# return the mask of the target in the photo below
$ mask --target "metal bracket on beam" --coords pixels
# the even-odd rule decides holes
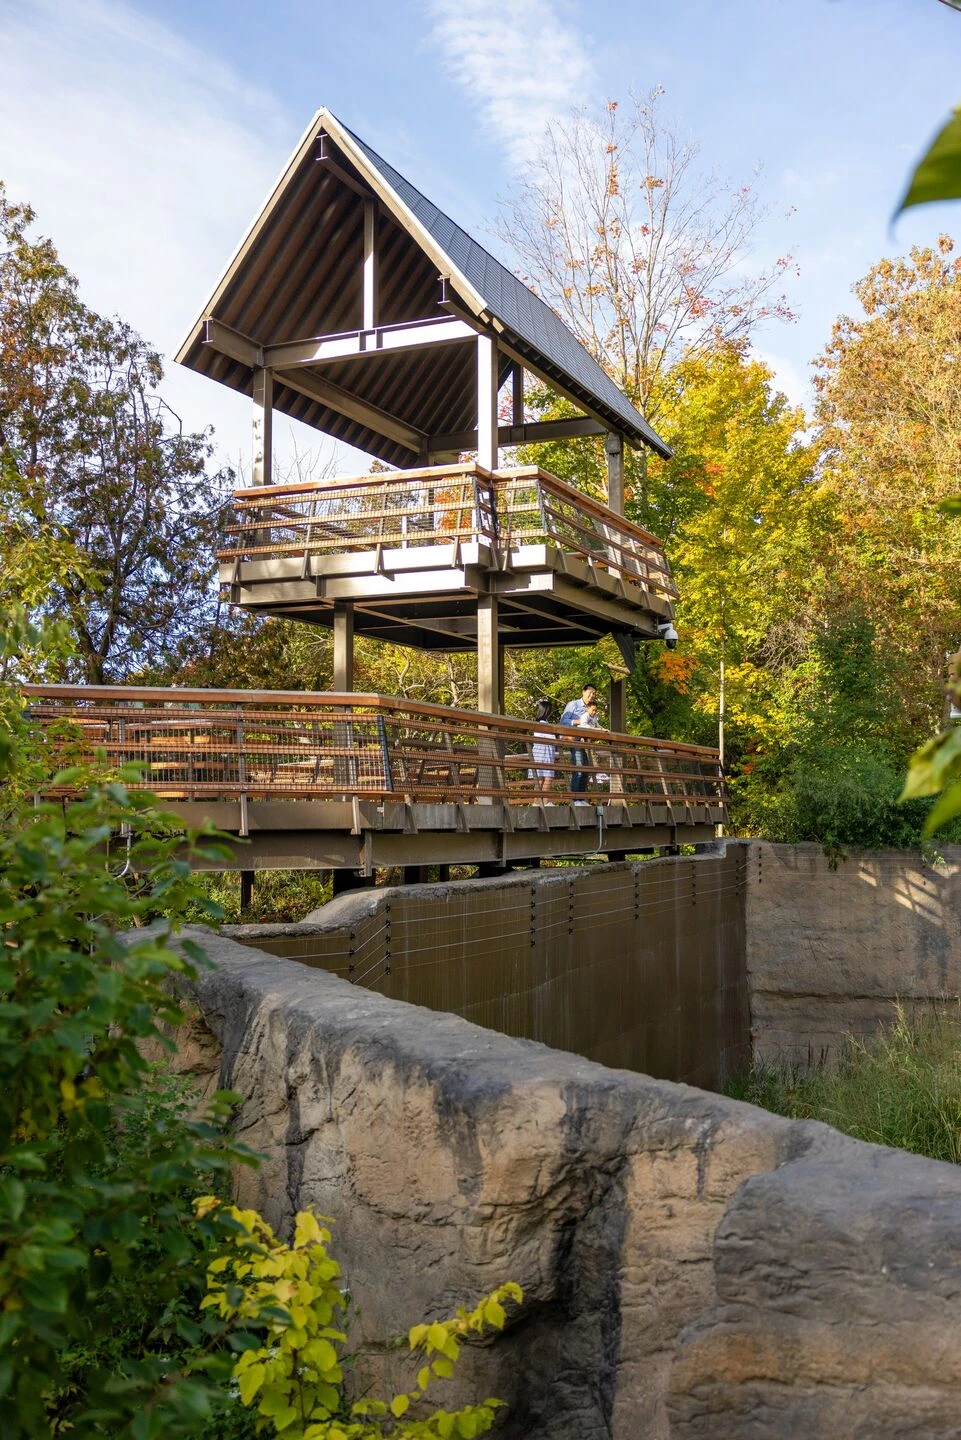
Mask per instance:
[[[356,179],[337,161],[332,152],[332,142],[326,132],[321,129],[316,138],[316,147],[315,158],[316,162],[321,163],[345,185],[359,196],[368,201],[376,198],[371,190],[365,187]]]
[[[203,323],[203,343],[222,354],[252,369],[262,369],[264,365],[263,348],[250,337],[211,317],[206,317]]]

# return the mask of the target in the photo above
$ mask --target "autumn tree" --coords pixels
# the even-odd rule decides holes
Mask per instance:
[[[827,558],[838,592],[858,600],[901,677],[904,717],[910,723],[930,730],[941,717],[945,653],[957,649],[961,632],[961,531],[937,506],[958,491],[961,471],[961,263],[949,238],[942,236],[935,247],[913,249],[908,257],[878,262],[855,288],[864,315],[839,318],[818,369],[820,439],[824,452],[822,488],[836,515]]]
[[[93,314],[79,299],[77,284],[48,239],[32,237],[34,215],[28,206],[11,204],[0,188],[0,443],[7,479],[15,472],[18,504],[17,537],[21,549],[44,536],[68,546],[78,562],[56,565],[46,605],[68,619],[75,634],[81,674],[91,683],[124,676],[134,666],[174,645],[180,635],[207,624],[211,601],[212,549],[225,478],[206,473],[211,449],[209,435],[186,434],[161,397],[161,360],[127,324]]]
[[[815,580],[812,571],[812,449],[803,439],[805,416],[776,389],[770,369],[733,343],[709,351],[688,353],[665,378],[662,431],[676,449],[672,460],[652,462],[652,483],[675,498],[676,513],[670,558],[682,593],[677,619],[685,646],[676,653],[658,651],[660,670],[667,679],[676,670],[696,695],[698,708],[718,717],[718,739],[723,751],[725,710],[742,733],[757,743],[776,728],[772,704],[777,674],[803,656],[812,619]]]
[[[764,213],[752,182],[733,186],[700,166],[697,146],[681,138],[660,113],[661,87],[624,105],[610,100],[599,116],[583,110],[549,125],[542,148],[503,209],[500,233],[515,255],[524,278],[561,317],[625,393],[656,424],[661,410],[661,378],[682,353],[697,354],[750,335],[759,322],[770,316],[791,317],[786,298],[777,291],[792,261],[785,254],[769,269],[748,269],[752,242]]]

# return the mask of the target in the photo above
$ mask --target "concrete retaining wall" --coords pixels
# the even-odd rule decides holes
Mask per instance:
[[[818,845],[776,845],[752,842],[746,848],[746,941],[755,1055],[762,1060],[786,1060],[803,1066],[834,1058],[846,1034],[870,1034],[891,1017],[899,1000],[910,1009],[961,996],[961,846],[942,846],[942,860],[926,864],[915,851],[852,852],[833,869]]]
[[[704,1092],[605,1067],[372,993],[324,972],[201,934],[217,966],[196,984],[197,1015],[180,1036],[180,1066],[242,1093],[239,1136],[267,1156],[259,1172],[241,1172],[242,1198],[284,1227],[299,1206],[313,1205],[334,1218],[336,1247],[351,1289],[362,1346],[354,1382],[401,1389],[409,1377],[392,1339],[421,1318],[444,1315],[508,1278],[524,1285],[526,1302],[501,1341],[468,1347],[449,1404],[493,1393],[509,1402],[502,1440],[837,1440],[841,1437],[957,1437],[961,1412],[961,1172],[952,1167],[851,1141],[818,1124],[791,1122]]]
[[[233,938],[328,970],[380,994],[458,1015],[499,1032],[535,1040],[604,1063],[716,1089],[750,1059],[750,1028],[745,960],[744,902],[747,855],[742,846],[719,847],[717,853],[654,861],[526,871],[502,878],[362,891],[340,897],[300,925],[224,927]]]

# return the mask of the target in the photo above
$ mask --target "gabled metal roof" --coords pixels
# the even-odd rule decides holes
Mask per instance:
[[[181,363],[250,394],[253,367],[204,343],[204,321],[213,318],[263,347],[361,328],[359,278],[365,192],[379,201],[379,324],[388,325],[441,316],[439,275],[446,277],[449,304],[479,330],[495,335],[504,351],[502,380],[517,359],[565,393],[590,415],[634,444],[646,444],[665,457],[671,452],[586,349],[538,296],[326,109],[319,109],[176,357]],[[423,458],[412,451],[417,438],[459,434],[477,426],[473,345],[425,347],[419,354],[367,355],[315,372],[374,410],[415,433],[405,444],[324,401],[303,370],[300,390],[277,378],[274,407],[395,465],[408,466]],[[336,145],[336,164],[317,163],[317,140],[323,133]]]

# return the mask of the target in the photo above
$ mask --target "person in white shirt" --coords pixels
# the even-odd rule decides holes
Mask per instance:
[[[578,726],[582,717],[587,711],[590,704],[596,706],[597,692],[594,684],[586,683],[583,687],[581,696],[569,702],[561,714],[560,725]],[[576,794],[584,793],[588,786],[588,775],[584,769],[575,769],[570,778],[570,789]],[[575,767],[587,766],[587,753],[585,749],[578,747],[571,750],[571,758]]]

